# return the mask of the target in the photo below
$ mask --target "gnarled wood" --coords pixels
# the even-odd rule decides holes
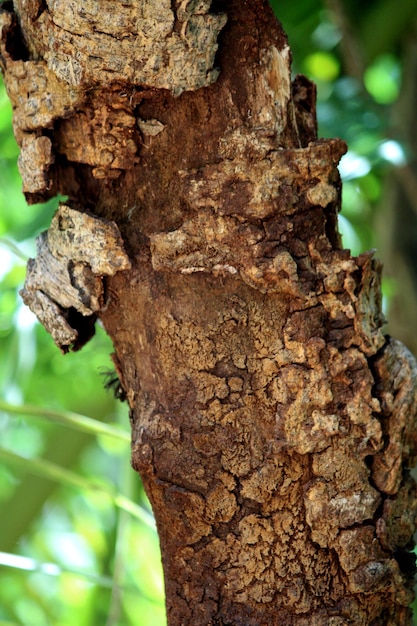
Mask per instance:
[[[161,3],[170,26],[167,45],[193,23],[209,25],[208,50],[216,50],[215,38],[223,25],[215,66],[210,62],[205,86],[195,81],[196,67],[180,96],[168,62],[152,79],[111,65],[112,80],[85,54],[95,37],[100,37],[100,62],[125,51],[125,36],[143,39],[145,26],[126,32],[127,12],[154,15],[151,2],[122,3],[120,29],[107,38],[92,30],[100,18],[84,14],[84,1],[70,2],[75,26],[60,14],[61,25],[44,32],[61,3],[39,3],[36,12],[21,0],[18,5],[28,59],[17,59],[10,42],[19,38],[14,16],[3,16],[3,59],[17,119],[25,119],[27,100],[16,97],[14,78],[17,68],[39,64],[57,80],[70,108],[54,107],[47,124],[54,151],[48,165],[38,162],[39,185],[26,189],[29,200],[47,197],[56,190],[69,196],[70,207],[116,221],[132,266],[104,280],[109,298],[98,313],[115,345],[115,362],[131,408],[133,466],[139,470],[152,503],[160,535],[170,625],[221,624],[318,626],[332,624],[410,624],[411,578],[401,555],[409,549],[416,515],[416,488],[407,471],[416,457],[416,364],[402,346],[383,336],[380,303],[380,265],[369,252],[355,258],[341,248],[337,225],[341,186],[336,164],[346,148],[340,140],[317,141],[314,88],[303,76],[291,81],[290,53],[284,33],[263,0],[222,2],[222,13],[209,13],[209,2]],[[36,139],[45,131],[26,122],[18,128]],[[64,58],[71,54],[74,76],[61,71]],[[153,19],[148,34],[162,44]],[[30,93],[40,94],[36,77]],[[99,0],[104,15],[109,2]],[[70,51],[76,40],[81,54]]]
[[[130,262],[125,252],[119,231],[115,223],[83,213],[61,205],[53,218],[49,230],[41,234],[37,239],[37,258],[29,260],[24,288],[21,292],[24,303],[28,305],[51,335],[58,346],[64,353],[71,349],[80,349],[92,336],[97,313],[106,306],[103,284],[103,278],[130,268]]]

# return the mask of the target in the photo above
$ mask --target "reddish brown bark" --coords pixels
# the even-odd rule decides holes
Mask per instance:
[[[115,345],[115,362],[131,408],[133,465],[140,473],[154,510],[160,537],[165,575],[169,624],[321,625],[334,624],[410,624],[410,576],[398,555],[409,548],[414,526],[417,494],[407,469],[415,460],[416,366],[401,344],[383,336],[380,307],[379,266],[368,252],[355,259],[341,249],[337,226],[341,187],[336,165],[345,148],[343,141],[317,141],[313,85],[301,76],[290,82],[289,51],[284,33],[264,1],[221,3],[228,19],[219,36],[218,79],[210,85],[173,88],[174,94],[156,84],[124,83],[114,70],[114,81],[84,70],[82,55],[74,84],[60,77],[61,98],[45,132],[41,119],[31,127],[20,108],[16,71],[30,77],[35,100],[40,100],[39,61],[16,60],[10,43],[20,36],[10,18],[3,30],[6,79],[16,113],[18,138],[28,146],[24,155],[42,154],[34,175],[27,176],[29,200],[60,192],[68,195],[71,207],[117,223],[132,268],[102,279],[105,287],[98,313]],[[36,20],[49,23],[42,4],[34,16],[19,2],[30,58],[55,59],[51,43],[33,30]],[[186,19],[177,4],[173,32],[188,32]],[[62,34],[53,32],[60,56]],[[82,317],[72,323],[82,332]],[[211,68],[207,72],[213,81],[218,74]]]

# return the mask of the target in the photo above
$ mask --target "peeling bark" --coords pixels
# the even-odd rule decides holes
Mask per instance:
[[[380,264],[367,252],[355,258],[341,248],[337,227],[341,185],[336,166],[346,147],[341,140],[317,140],[314,86],[302,76],[291,81],[289,48],[283,31],[263,0],[222,2],[223,13],[210,12],[210,2],[121,3],[109,28],[107,2],[16,2],[27,58],[16,58],[23,45],[15,14],[2,12],[2,63],[15,114],[16,134],[28,162],[25,189],[30,202],[62,192],[77,216],[87,216],[81,228],[83,236],[114,220],[123,238],[115,245],[124,259],[113,272],[92,269],[109,252],[99,247],[82,259],[52,225],[53,255],[82,266],[83,286],[70,290],[71,306],[84,315],[99,315],[115,345],[114,359],[131,408],[133,466],[140,472],[156,516],[165,575],[169,624],[319,625],[323,624],[410,624],[411,577],[402,557],[410,548],[416,515],[416,488],[408,473],[416,458],[416,364],[403,345],[384,336],[380,300]],[[190,47],[181,74],[173,61],[176,51],[161,52],[161,45]],[[102,282],[106,300],[94,287],[84,299],[87,269]],[[30,106],[43,110],[45,88],[52,104],[47,116],[28,114]],[[31,80],[21,93],[15,72]],[[100,49],[99,60],[88,57],[93,42]],[[149,50],[162,60],[151,68]],[[81,249],[87,252],[89,239],[81,239]],[[205,51],[203,63],[193,50]],[[162,19],[154,20],[157,5]],[[66,282],[60,270],[56,280]]]
[[[116,224],[61,205],[53,218],[49,230],[41,234],[37,239],[37,258],[29,260],[25,284],[21,294],[23,300],[37,316],[63,353],[80,348],[92,337],[97,313],[105,308],[105,296],[102,278],[130,268],[131,264],[124,250],[122,240]]]
[[[209,14],[211,0],[181,0],[174,3],[168,0],[133,2],[119,2],[116,15],[113,0],[85,0],[81,3],[51,0],[46,3],[48,10],[44,10],[44,2],[40,0],[15,0],[15,9],[23,28],[26,44],[31,54],[36,57],[41,56],[56,76],[69,85],[85,88],[110,84],[120,81],[143,86],[167,89],[178,95],[183,91],[201,88],[216,80],[219,71],[213,68],[217,37],[226,20],[225,13]]]

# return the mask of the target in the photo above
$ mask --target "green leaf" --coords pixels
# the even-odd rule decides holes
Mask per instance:
[[[41,458],[28,458],[4,448],[0,447],[0,459],[26,469],[26,470],[39,476],[59,483],[63,485],[85,490],[93,490],[105,494],[112,499],[115,505],[119,508],[125,510],[152,529],[155,530],[155,524],[153,516],[147,511],[125,496],[99,482],[88,479],[76,473],[61,467],[56,464]]]
[[[88,581],[95,585],[105,588],[114,589],[114,579],[110,577],[90,572],[85,569],[80,569],[69,567],[64,568],[52,562],[43,562],[30,557],[4,552],[0,552],[0,566],[23,571],[37,572],[49,576],[62,576],[62,574],[72,574]],[[117,586],[117,593],[131,593],[137,595],[139,591],[135,585],[122,584]],[[151,595],[145,595],[142,590],[140,593],[149,603],[159,606],[160,602]],[[0,620],[0,626],[4,624],[15,624],[13,623]]]
[[[378,57],[374,63],[365,70],[364,79],[365,85],[368,91],[377,103],[382,104],[391,104],[397,99],[399,94],[400,72],[400,67],[396,58],[393,55],[385,54]]]
[[[331,52],[319,51],[311,54],[304,60],[304,65],[306,73],[312,76],[314,80],[327,81],[332,81],[336,79],[340,72],[340,65],[338,60]]]
[[[71,428],[97,436],[105,435],[122,440],[126,442],[130,442],[130,436],[129,432],[122,429],[89,417],[72,412],[51,410],[31,405],[13,405],[0,400],[0,411],[10,414],[21,415],[29,415],[42,418]]]
[[[2,237],[0,237],[0,246],[6,248],[20,259],[26,263],[27,263],[28,259],[28,258],[19,248],[14,242],[6,238]]]

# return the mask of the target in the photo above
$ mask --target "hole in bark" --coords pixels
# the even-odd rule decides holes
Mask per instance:
[[[213,68],[217,68],[221,70],[220,76],[218,80],[223,80],[224,65],[222,62],[222,58],[224,61],[224,50],[230,50],[230,45],[226,44],[225,41],[229,34],[231,26],[229,18],[224,27],[220,31],[217,37],[217,43],[218,47],[213,60]],[[209,10],[209,13],[214,15],[227,12],[224,0],[213,0]]]
[[[38,8],[37,17],[43,12],[48,10],[48,5],[46,0],[38,0]]]
[[[17,17],[14,13],[11,28],[6,29],[5,42],[5,48],[7,52],[14,61],[21,60],[26,62],[29,58],[29,52],[24,41],[24,37],[17,19]],[[2,10],[7,9],[7,5],[11,4],[10,11],[11,13],[13,10],[13,3],[6,2],[1,5]]]
[[[78,331],[78,337],[74,344],[67,347],[67,350],[76,351],[80,350],[95,334],[95,322],[97,318],[95,314],[88,316],[84,316],[75,309],[71,307],[67,312],[66,318],[70,326]],[[65,351],[65,346],[61,348]]]
[[[224,0],[212,0],[211,6],[210,7],[209,12],[213,14],[223,13],[226,9]]]
[[[55,156],[55,162],[51,167],[48,174],[53,181],[53,189],[59,189],[59,193],[67,196],[72,207],[78,210],[91,212],[97,214],[96,209],[100,193],[100,189],[103,185],[103,181],[94,178],[92,174],[92,166],[87,164],[77,163],[73,166],[66,156],[58,153],[55,142],[53,142],[53,152]],[[52,137],[58,131],[59,123],[59,119],[52,130]]]
[[[295,110],[298,132],[302,147],[307,147],[310,141],[314,141],[317,137],[316,101],[316,85],[302,75],[296,75],[292,83],[292,92],[295,106]]]
[[[342,242],[340,234],[338,230],[337,215],[335,208],[333,204],[331,204],[324,209],[325,223],[325,232],[327,237],[331,244],[333,249],[340,250],[342,247]]]
[[[399,547],[395,549],[393,555],[398,564],[401,571],[405,576],[409,579],[413,578],[417,572],[416,555],[413,550],[413,546],[411,543],[408,545],[403,547]]]

